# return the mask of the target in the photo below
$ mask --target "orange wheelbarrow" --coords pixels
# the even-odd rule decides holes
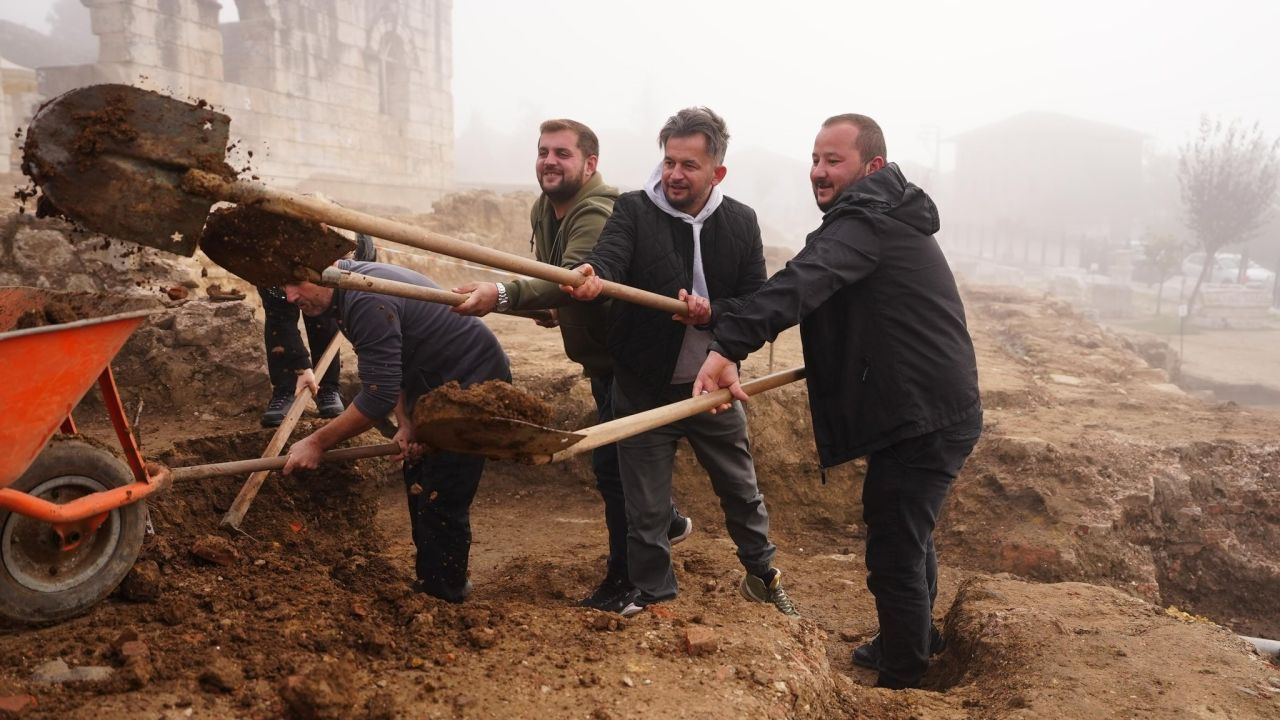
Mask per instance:
[[[70,295],[22,287],[0,288],[0,491],[0,616],[24,623],[54,622],[79,614],[108,595],[124,578],[138,556],[148,523],[144,498],[169,486],[170,472],[161,466],[144,464],[127,419],[108,364],[145,317],[156,310],[140,310],[17,330],[20,319],[43,318],[47,307]],[[70,413],[96,381],[123,451],[123,462],[108,452],[78,439],[50,441],[59,428],[68,436],[77,432]]]

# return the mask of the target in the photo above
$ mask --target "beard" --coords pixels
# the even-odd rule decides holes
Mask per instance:
[[[693,191],[692,187],[681,188],[685,193],[684,197],[678,200],[672,197],[671,193],[667,187],[663,186],[663,195],[671,207],[682,212],[686,212],[689,208],[693,207],[700,198]]]
[[[567,201],[576,195],[584,185],[583,173],[579,172],[576,176],[562,170],[559,176],[559,183],[549,188],[543,177],[539,177],[539,184],[544,193],[552,200],[558,202]]]

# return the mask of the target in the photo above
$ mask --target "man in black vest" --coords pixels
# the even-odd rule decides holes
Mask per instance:
[[[800,321],[812,418],[821,467],[825,469],[864,455],[869,457],[863,492],[868,587],[875,597],[881,633],[853,653],[853,662],[879,671],[877,686],[901,689],[919,684],[931,655],[941,651],[945,642],[932,623],[932,607],[936,592],[936,561],[932,533],[951,484],[977,441],[982,425],[975,356],[955,280],[933,235],[940,228],[936,206],[920,188],[907,182],[895,164],[886,164],[883,132],[871,117],[849,114],[828,118],[815,140],[810,177],[817,204],[824,214],[821,226],[807,237],[805,248],[748,300],[719,317],[714,329],[715,341],[693,387],[694,395],[727,386],[744,401],[735,363]]]
[[[738,307],[766,278],[760,228],[752,209],[722,194],[718,186],[727,171],[723,163],[729,137],[723,120],[707,108],[687,108],[668,119],[658,137],[665,156],[642,190],[621,194],[594,250],[577,269],[589,279],[577,289],[562,287],[578,300],[592,301],[599,295],[603,278],[685,300],[689,315],[676,316],[625,302],[614,302],[607,344],[614,363],[613,404],[619,418],[686,398],[711,340],[710,328],[717,317]],[[678,439],[687,437],[721,501],[727,528],[747,572],[739,589],[750,600],[770,603],[787,615],[797,614],[781,583],[781,572],[771,565],[775,550],[768,538],[768,513],[757,485],[747,434],[745,413],[737,403],[730,412],[685,419],[618,442],[628,524],[628,568],[637,591],[621,612],[629,616],[678,594],[667,534],[670,519],[672,467]]]

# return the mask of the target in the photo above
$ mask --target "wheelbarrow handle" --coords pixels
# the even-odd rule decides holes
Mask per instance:
[[[282,470],[288,459],[287,455],[278,457],[245,460],[175,468],[170,471],[173,482],[242,474],[249,472]],[[325,463],[337,461],[346,461],[398,454],[401,450],[397,443],[392,442],[378,445],[347,448],[327,451],[322,456]]]
[[[309,278],[318,284],[330,287],[384,294],[452,306],[457,306],[467,299],[469,295],[404,282],[374,277],[330,266],[320,274],[308,269]],[[545,321],[551,318],[550,312],[545,310],[507,311],[503,314]]]
[[[182,186],[184,190],[212,199],[254,206],[270,212],[300,219],[321,222],[337,227],[374,236],[413,247],[573,287],[581,285],[585,280],[584,276],[572,270],[464,241],[407,224],[345,208],[321,199],[271,188],[251,181],[227,179],[200,169],[190,169],[183,175]],[[606,296],[674,314],[688,315],[687,305],[679,300],[606,280],[602,292]]]

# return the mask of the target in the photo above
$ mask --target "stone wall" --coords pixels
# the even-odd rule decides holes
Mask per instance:
[[[90,83],[121,82],[162,91],[184,99],[202,98],[232,117],[231,133],[241,152],[253,150],[252,173],[274,186],[322,192],[342,202],[420,210],[448,189],[452,182],[451,0],[234,0],[241,20],[219,26],[217,0],[81,0],[90,10],[101,47],[97,64],[41,69],[40,90],[46,97]],[[232,161],[239,169],[248,159],[244,153]]]
[[[8,63],[0,58],[0,174],[18,171],[21,160],[21,139],[18,133],[32,113],[38,97],[37,92],[36,73],[32,70]]]

